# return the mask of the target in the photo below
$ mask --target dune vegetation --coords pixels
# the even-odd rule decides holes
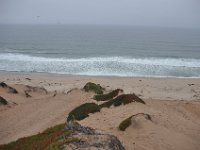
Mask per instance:
[[[97,94],[103,94],[103,93],[105,89],[98,84],[92,83],[93,82],[88,82],[83,88],[86,92],[90,92],[91,91]]]
[[[83,104],[77,107],[70,112],[67,119],[67,122],[71,120],[81,120],[89,116],[88,114],[91,113],[100,112],[100,108],[97,104],[93,103],[86,103],[84,104]]]
[[[41,133],[32,136],[21,138],[14,142],[8,143],[10,144],[0,145],[0,150],[60,150],[64,144],[68,144],[72,142],[79,140],[77,139],[72,138],[74,139],[69,138],[71,131],[67,130],[64,129],[65,124],[61,124],[47,129]]]
[[[119,93],[119,92],[123,92],[123,90],[121,89],[118,89],[114,90],[106,94],[98,94],[93,97],[93,99],[95,99],[97,101],[105,101],[110,100],[117,96]]]
[[[133,118],[140,115],[141,117],[142,115],[145,119],[150,120],[151,120],[151,116],[149,114],[139,113],[134,115],[133,115],[124,120],[120,123],[118,127],[119,129],[119,130],[123,131],[127,130],[125,129],[128,128],[132,123],[132,118]]]
[[[101,108],[106,107],[108,108],[112,106],[119,106],[123,104],[124,105],[134,102],[136,102],[140,103],[145,104],[145,102],[134,94],[122,94],[124,95],[119,95],[119,96],[115,98],[100,105],[99,105]]]

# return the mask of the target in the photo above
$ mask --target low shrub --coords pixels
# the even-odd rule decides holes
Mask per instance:
[[[106,101],[111,99],[117,96],[119,92],[120,92],[124,91],[121,89],[117,89],[110,92],[111,93],[103,94],[99,94],[94,96],[93,99],[97,100],[98,101]]]
[[[140,113],[133,115],[129,117],[121,122],[118,128],[120,129],[118,130],[125,131],[127,127],[128,128],[131,124],[132,122],[132,118],[138,116],[139,115],[143,115],[147,120],[151,120],[151,116],[149,114]]]
[[[124,94],[122,95],[121,95],[117,97],[116,98],[104,103],[98,106],[102,107],[100,108],[106,107],[108,108],[112,106],[119,106],[123,104],[125,105],[133,102],[137,102],[145,104],[145,102],[134,94]]]
[[[100,108],[97,104],[93,103],[86,103],[84,104],[83,104],[77,107],[70,112],[67,119],[67,122],[71,120],[81,120],[89,116],[88,114],[91,113],[100,112]]]
[[[132,116],[124,120],[120,123],[119,128],[121,131],[125,131],[127,127],[128,128],[131,124],[131,122]]]
[[[103,94],[103,92],[105,89],[98,84],[92,83],[93,82],[89,82],[82,88],[87,92],[91,91],[97,94]]]

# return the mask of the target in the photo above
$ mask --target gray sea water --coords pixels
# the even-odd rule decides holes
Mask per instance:
[[[0,25],[0,70],[7,71],[30,72],[40,72],[64,74],[106,76],[143,76],[164,77],[168,76],[177,77],[200,77],[200,30],[196,29],[185,29],[171,28],[149,27],[127,26],[106,26],[84,25]]]

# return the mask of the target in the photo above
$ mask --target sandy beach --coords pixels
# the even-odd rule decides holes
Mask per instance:
[[[140,77],[106,77],[84,76],[60,75],[54,74],[32,73],[0,72],[0,82],[3,82],[17,90],[18,94],[9,93],[7,89],[0,87],[0,96],[6,99],[8,103],[7,105],[0,105],[0,144],[5,144],[23,137],[39,133],[49,127],[65,122],[68,114],[72,109],[84,103],[89,102],[100,103],[93,100],[94,93],[82,91],[83,86],[88,82],[92,82],[97,83],[104,87],[108,92],[118,88],[123,89],[125,94],[134,93],[146,102],[145,105],[138,103],[132,103],[118,107],[104,108],[98,113],[92,114],[87,118],[78,122],[82,125],[87,126],[117,136],[127,150],[198,150],[200,146],[200,78],[162,78]],[[139,117],[137,121],[137,125],[132,125],[124,131],[119,131],[118,126],[123,120],[137,113],[147,113],[152,117],[152,122]],[[28,96],[25,92],[29,91]]]

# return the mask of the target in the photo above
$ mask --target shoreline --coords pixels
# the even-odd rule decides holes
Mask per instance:
[[[0,74],[10,74],[8,73],[14,74],[29,75],[33,74],[38,75],[47,75],[62,76],[70,76],[85,77],[106,77],[110,78],[108,77],[121,78],[152,78],[152,79],[156,78],[161,79],[165,78],[170,79],[177,79],[175,78],[180,79],[178,78],[183,79],[200,79],[200,75],[199,77],[195,76],[188,77],[180,76],[138,76],[140,75],[136,76],[128,76],[112,75],[90,75],[74,74],[60,73],[56,73],[40,72],[26,72],[12,71],[8,71],[0,70]]]
[[[24,84],[43,87],[50,91],[66,92],[72,89],[76,88],[80,89],[88,82],[92,82],[100,84],[107,88],[109,90],[120,88],[124,88],[125,93],[131,93],[133,92],[138,95],[145,99],[174,100],[174,99],[179,100],[187,100],[185,101],[194,100],[200,100],[200,78],[170,78],[164,77],[166,78],[152,77],[126,77],[104,76],[97,76],[75,75],[58,74],[40,73],[33,73],[11,72],[0,72],[0,81],[3,82],[3,81],[9,84]],[[28,77],[32,80],[27,80]]]

